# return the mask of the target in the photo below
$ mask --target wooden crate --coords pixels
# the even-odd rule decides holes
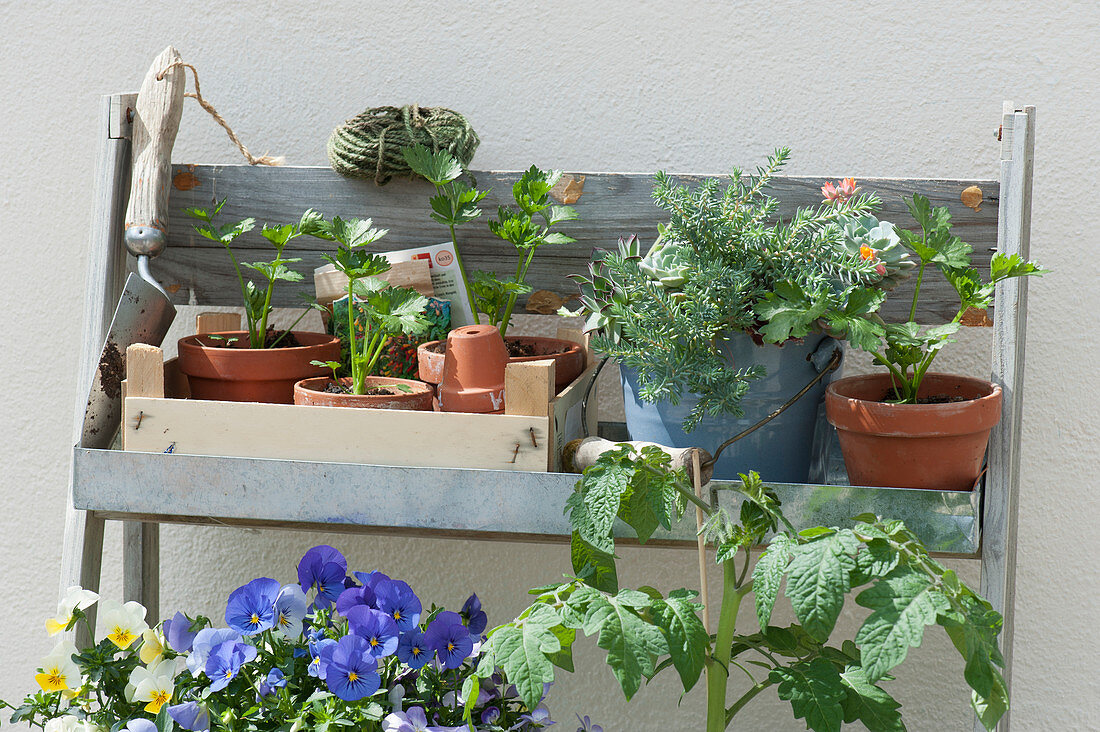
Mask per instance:
[[[497,415],[190,400],[186,376],[179,372],[175,359],[164,361],[161,349],[141,344],[128,348],[123,407],[122,445],[128,451],[427,467],[476,468],[537,472],[558,470],[563,446],[572,439],[596,432],[595,399],[588,400],[587,431],[582,423],[581,404],[596,371],[594,360],[586,347],[586,366],[582,374],[555,397],[555,366],[552,360],[508,364],[505,388],[506,414]],[[585,345],[580,332],[563,329],[558,336]]]

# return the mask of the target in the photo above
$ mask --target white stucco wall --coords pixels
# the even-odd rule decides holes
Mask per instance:
[[[93,168],[98,94],[136,89],[152,57],[170,42],[199,69],[204,91],[254,151],[284,154],[295,164],[324,164],[324,141],[332,127],[369,105],[413,103],[450,106],[467,114],[483,139],[476,166],[514,170],[532,163],[574,170],[721,172],[733,164],[752,165],[777,144],[794,148],[790,174],[997,177],[998,145],[993,137],[1004,98],[1038,106],[1032,254],[1055,272],[1031,287],[1020,519],[1014,708],[1016,730],[1094,729],[1100,650],[1092,626],[1100,616],[1094,476],[1099,472],[1095,335],[1100,298],[1092,236],[1100,81],[1095,60],[1100,8],[1095,2],[1013,4],[809,2],[728,3],[680,2],[439,3],[161,3],[137,0],[118,4],[9,2],[0,4],[0,85],[7,97],[0,133],[0,239],[5,254],[0,293],[9,328],[0,351],[0,371],[8,382],[0,419],[0,583],[6,590],[0,609],[0,698],[13,699],[30,689],[37,659],[50,648],[41,623],[54,606],[60,555]],[[522,608],[527,587],[553,579],[568,566],[566,548],[170,527],[163,535],[162,606],[219,614],[227,592],[258,574],[289,578],[299,554],[318,540],[339,545],[358,567],[378,566],[408,579],[431,602],[454,604],[476,589],[496,622]],[[609,730],[698,730],[702,694],[678,701],[671,674],[625,705],[592,642],[582,644],[577,675],[563,679],[553,695],[558,718],[589,712]],[[970,725],[959,661],[942,635],[932,633],[892,685],[913,730],[965,730]],[[695,583],[694,555],[674,550],[625,549],[624,581],[670,588]],[[195,162],[239,162],[221,130],[188,100],[175,158]],[[753,710],[738,729],[800,730],[773,695]],[[119,530],[111,526],[104,572],[105,593],[119,595]],[[977,581],[977,564],[959,563],[965,577]]]

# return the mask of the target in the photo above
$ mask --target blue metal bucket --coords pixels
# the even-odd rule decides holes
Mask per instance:
[[[766,417],[809,383],[820,371],[810,357],[823,345],[822,352],[831,353],[826,335],[812,335],[799,342],[789,342],[781,346],[769,344],[758,346],[746,334],[738,333],[725,342],[723,349],[730,354],[737,368],[746,368],[758,363],[766,369],[767,377],[751,383],[742,405],[746,416],[723,415],[705,418],[692,433],[684,433],[683,421],[699,399],[693,394],[685,394],[677,405],[666,402],[655,404],[645,403],[638,398],[639,384],[636,372],[624,366],[620,366],[627,428],[632,440],[642,440],[675,447],[701,447],[713,453],[723,442]],[[715,465],[714,479],[735,480],[738,474],[756,470],[766,482],[808,483],[816,426],[827,379],[823,380],[779,416],[727,448]]]

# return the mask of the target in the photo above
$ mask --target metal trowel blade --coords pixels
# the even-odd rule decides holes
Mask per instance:
[[[121,382],[125,377],[125,352],[130,345],[138,343],[160,346],[175,316],[175,307],[161,291],[135,273],[130,273],[113,317],[90,388],[83,424],[81,446],[95,448],[105,448],[110,446],[121,419]]]

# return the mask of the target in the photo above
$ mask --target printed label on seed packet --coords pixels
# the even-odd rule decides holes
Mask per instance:
[[[450,300],[451,322],[452,327],[474,324],[473,314],[470,308],[468,294],[464,286],[452,242],[445,242],[440,244],[381,253],[392,263],[407,262],[419,260],[425,260],[429,267],[434,296],[439,299]],[[331,263],[315,269],[315,282],[320,283],[319,275],[323,276],[336,271]],[[346,287],[346,279],[341,286]]]

